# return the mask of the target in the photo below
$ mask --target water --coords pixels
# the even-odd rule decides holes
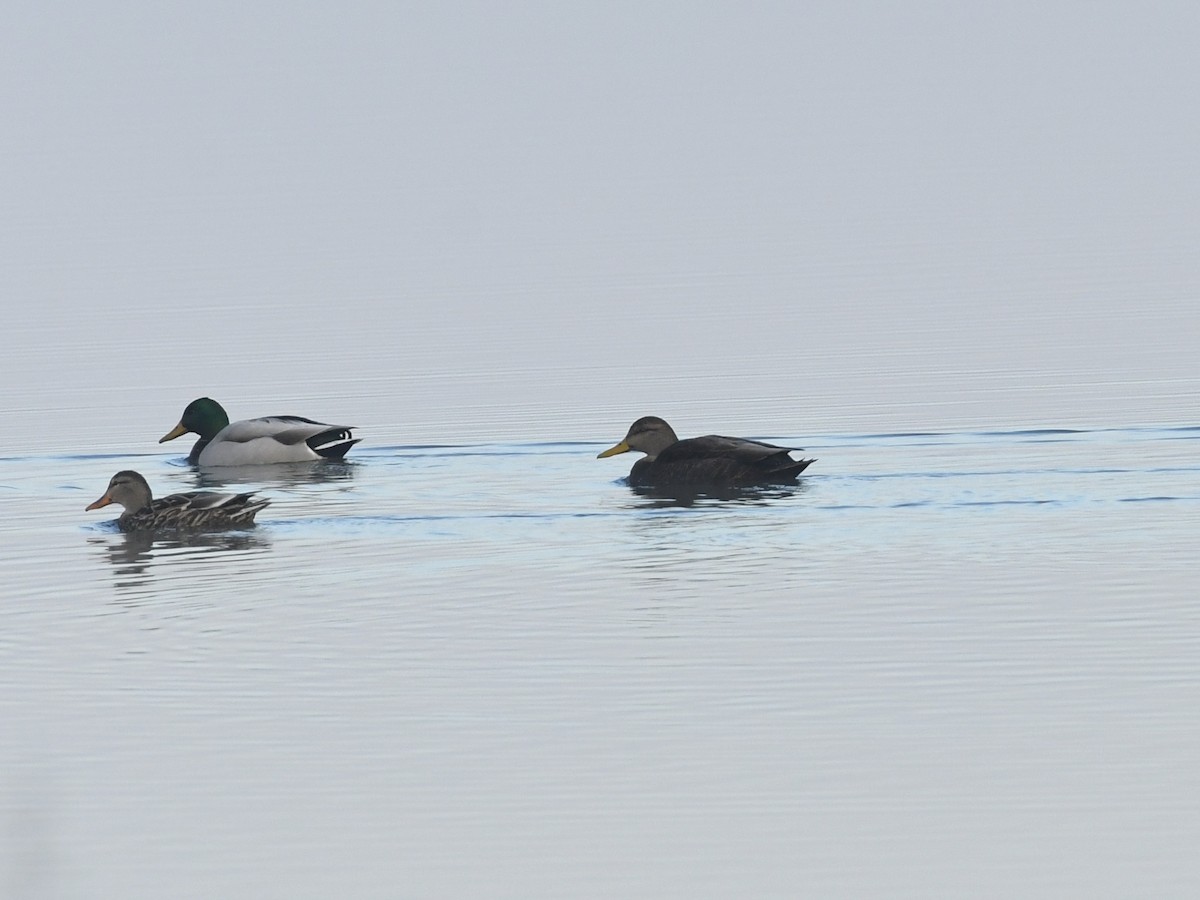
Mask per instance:
[[[186,6],[134,1],[102,16],[81,5],[12,4],[0,33],[0,295],[5,303],[0,469],[0,898],[787,897],[1200,896],[1200,644],[1194,551],[1199,515],[1200,128],[1195,6],[999,4],[981,12],[929,4],[655,4],[338,4],[283,17],[258,4]],[[631,458],[594,459],[646,414],[665,416],[680,434],[740,434],[802,445],[818,460],[797,487],[681,501],[636,494],[620,481]],[[198,395],[218,398],[235,418],[283,413],[357,425],[364,440],[342,465],[197,474],[157,440]],[[116,533],[111,510],[83,511],[121,468],[143,471],[156,491],[256,488],[273,501],[253,531],[153,539]]]
[[[935,891],[1007,896],[1017,889],[1176,894],[1193,880],[1200,783],[1194,763],[1200,653],[1192,542],[1200,511],[1196,427],[804,436],[816,463],[800,485],[683,502],[637,495],[620,481],[632,457],[594,460],[611,435],[589,442],[358,446],[345,463],[197,473],[167,454],[5,456],[0,463],[5,496],[6,592],[2,624],[6,863],[11,896],[188,896],[470,895],[701,896],[873,893],[919,897]],[[159,493],[237,483],[273,498],[253,531],[151,540],[112,531],[110,510],[83,512],[114,470],[139,468]],[[1063,872],[1064,854],[1089,866]]]

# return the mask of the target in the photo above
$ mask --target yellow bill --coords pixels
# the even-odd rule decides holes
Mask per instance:
[[[598,454],[597,458],[606,458],[623,453],[628,452],[632,449],[625,441],[621,441],[621,442],[610,448]]]
[[[158,443],[163,443],[177,438],[187,433],[188,430],[181,422],[165,435],[159,439]]]

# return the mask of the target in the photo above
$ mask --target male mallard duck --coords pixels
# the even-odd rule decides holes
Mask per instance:
[[[800,448],[786,448],[747,439],[712,435],[680,440],[667,422],[655,416],[646,416],[634,422],[623,441],[599,454],[597,458],[605,458],[633,450],[645,453],[645,457],[634,463],[628,479],[631,486],[681,486],[688,485],[731,486],[794,482],[799,474],[815,460],[809,459],[794,460],[789,453]]]
[[[171,440],[191,431],[201,436],[187,457],[190,464],[224,466],[282,463],[343,458],[352,445],[361,440],[353,437],[351,426],[331,425],[296,416],[273,416],[243,420],[231,423],[225,410],[215,400],[205,397],[193,401],[186,407],[178,425],[160,439],[159,444]]]
[[[227,528],[252,525],[256,513],[269,504],[269,499],[255,499],[252,493],[235,494],[194,491],[153,499],[148,481],[136,471],[124,470],[115,474],[101,497],[86,507],[89,512],[116,502],[125,508],[117,521],[121,531],[207,529]]]

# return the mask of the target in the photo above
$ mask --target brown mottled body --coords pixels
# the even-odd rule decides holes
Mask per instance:
[[[229,494],[198,491],[176,494],[154,499],[146,479],[134,470],[117,472],[111,479],[105,494],[85,509],[92,510],[114,503],[122,505],[125,510],[117,520],[118,526],[123,531],[173,530],[209,530],[252,526],[257,513],[269,504],[269,499],[256,499],[252,493]]]

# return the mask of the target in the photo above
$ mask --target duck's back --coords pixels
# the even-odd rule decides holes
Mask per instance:
[[[630,477],[631,484],[697,484],[746,485],[766,483],[785,483],[793,481],[814,460],[795,460],[788,454],[797,448],[788,448],[748,439],[718,435],[707,435],[678,441],[665,449],[654,459],[643,459],[634,464]]]
[[[136,530],[225,528],[252,524],[256,514],[269,503],[269,499],[256,499],[252,492],[237,494],[197,491],[175,494],[152,500],[150,504],[135,512],[126,514],[117,521],[125,531]]]
[[[201,465],[240,465],[310,461],[322,458],[341,458],[357,440],[353,438],[349,426],[332,425],[297,416],[270,416],[231,422],[198,451],[197,460]]]

